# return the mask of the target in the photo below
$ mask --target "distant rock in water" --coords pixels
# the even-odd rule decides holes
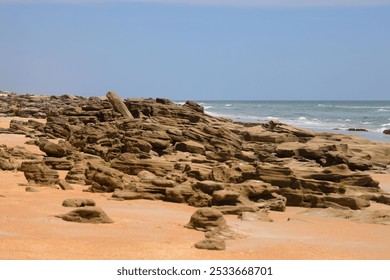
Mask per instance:
[[[382,132],[385,134],[390,135],[390,129],[387,129]]]
[[[363,132],[368,132],[368,130],[367,129],[359,128],[349,128],[348,131]]]

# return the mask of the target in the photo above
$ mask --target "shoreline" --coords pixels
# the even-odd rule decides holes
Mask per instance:
[[[230,100],[199,100],[200,104],[204,105],[207,113],[213,116],[230,118],[235,121],[244,122],[262,123],[267,121],[274,120],[291,125],[320,132],[340,133],[348,135],[353,135],[365,138],[374,141],[390,142],[390,136],[382,132],[390,126],[388,117],[385,115],[390,109],[389,101],[366,100],[358,101],[336,100],[303,100],[299,101],[277,100],[256,100],[250,101]],[[348,131],[350,129],[364,130],[366,131]],[[296,110],[291,110],[291,107],[296,107]],[[358,117],[361,111],[362,116]],[[384,102],[384,105],[379,102]]]

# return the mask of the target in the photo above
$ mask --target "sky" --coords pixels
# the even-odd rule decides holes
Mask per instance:
[[[101,96],[113,90],[123,97],[162,97],[176,100],[390,100],[390,0],[213,0],[148,0],[144,1],[128,0],[117,1],[97,0],[66,1],[0,0],[0,90],[21,93],[48,94],[74,94],[86,96]]]

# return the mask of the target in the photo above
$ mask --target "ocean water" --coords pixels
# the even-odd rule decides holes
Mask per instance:
[[[326,131],[341,133],[354,134],[372,140],[390,142],[390,136],[382,133],[386,129],[390,129],[390,101],[201,101],[196,101],[205,108],[205,112],[210,115],[230,118],[235,121],[264,123],[274,119],[284,123],[321,132]],[[366,132],[352,132],[347,130],[351,128],[362,129],[369,130]]]

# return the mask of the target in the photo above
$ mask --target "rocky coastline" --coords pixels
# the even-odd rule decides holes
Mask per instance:
[[[318,133],[272,121],[265,123],[242,123],[206,115],[202,106],[191,100],[180,106],[165,98],[136,99],[132,98],[122,100],[117,94],[109,92],[105,97],[85,97],[69,95],[51,96],[0,94],[0,117],[21,117],[29,120],[11,119],[9,128],[0,129],[0,136],[10,134],[25,135],[29,139],[26,144],[38,147],[43,155],[35,154],[21,147],[0,146],[0,170],[23,172],[28,184],[25,191],[38,191],[41,186],[57,188],[64,191],[73,189],[73,184],[85,185],[85,192],[109,194],[109,199],[122,201],[144,199],[181,203],[200,208],[191,218],[190,228],[205,231],[205,240],[197,243],[196,248],[218,250],[225,249],[224,239],[237,238],[237,233],[228,228],[223,215],[235,215],[239,218],[253,218],[267,220],[269,211],[285,211],[286,207],[327,208],[349,211],[364,210],[373,202],[390,205],[390,194],[380,188],[379,182],[372,178],[371,173],[390,174],[390,143],[374,142],[349,135],[330,133]],[[109,217],[92,202],[74,200],[68,202],[75,210],[57,217],[71,221],[93,223],[115,223],[115,217]],[[390,211],[375,213],[377,219],[370,219],[383,224],[390,224]],[[59,172],[66,172],[65,179],[60,179]],[[200,223],[208,226],[193,226]]]

